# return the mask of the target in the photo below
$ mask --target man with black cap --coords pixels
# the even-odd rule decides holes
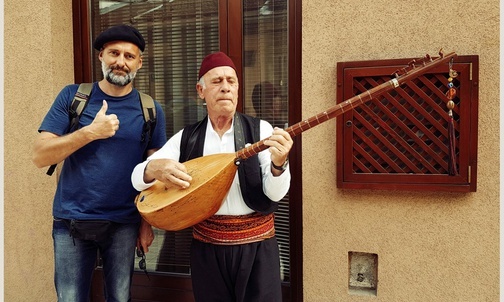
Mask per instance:
[[[200,67],[199,78],[196,88],[200,98],[206,101],[208,116],[198,123],[188,126],[176,134],[159,150],[142,163],[137,165],[132,174],[132,181],[135,188],[140,191],[149,188],[157,180],[169,186],[176,185],[187,189],[191,184],[192,179],[182,162],[202,156],[218,153],[233,153],[249,144],[266,138],[264,144],[270,147],[244,161],[238,166],[238,171],[221,207],[212,217],[193,226],[193,239],[191,247],[191,274],[195,301],[235,302],[244,301],[281,301],[281,287],[279,250],[275,234],[273,213],[278,207],[278,201],[284,197],[290,186],[290,173],[288,163],[288,155],[293,143],[289,134],[282,129],[272,127],[268,122],[237,112],[238,92],[239,85],[234,62],[222,52],[216,52],[205,57]]]
[[[44,167],[64,161],[53,202],[53,231],[55,270],[55,284],[58,301],[89,301],[91,277],[95,266],[98,250],[103,262],[106,301],[130,301],[131,278],[134,270],[135,248],[142,248],[146,253],[153,239],[152,227],[142,220],[133,201],[137,193],[130,183],[131,170],[148,155],[152,154],[166,143],[165,122],[163,111],[159,103],[155,102],[156,113],[156,123],[150,139],[146,140],[143,133],[144,121],[139,93],[133,86],[132,82],[137,72],[142,66],[142,54],[146,43],[137,29],[127,25],[120,25],[106,29],[96,39],[93,46],[99,53],[104,79],[94,83],[89,99],[79,120],[77,129],[69,134],[71,102],[78,88],[76,84],[66,86],[58,95],[42,123],[34,143],[33,161],[37,167]]]

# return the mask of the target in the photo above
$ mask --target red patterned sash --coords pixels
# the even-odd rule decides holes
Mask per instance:
[[[226,245],[231,245],[242,244],[260,241],[271,238],[275,235],[274,222],[274,213],[266,215],[258,213],[253,213],[248,215],[240,215],[236,216],[228,215],[215,215],[193,226],[193,237],[198,240],[208,243]]]

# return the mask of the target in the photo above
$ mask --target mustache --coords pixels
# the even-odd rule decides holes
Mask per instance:
[[[121,67],[116,65],[112,65],[108,66],[108,68],[110,71],[118,70],[119,71],[123,71],[127,73],[131,72],[130,71],[130,69],[125,66]]]

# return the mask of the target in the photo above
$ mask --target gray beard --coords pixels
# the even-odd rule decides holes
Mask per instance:
[[[105,79],[111,84],[123,87],[132,82],[136,75],[136,72],[130,72],[128,73],[124,76],[117,75],[113,73],[112,68],[107,67],[103,61],[102,63],[102,72]]]

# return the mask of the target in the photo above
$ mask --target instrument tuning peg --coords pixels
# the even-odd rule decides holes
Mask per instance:
[[[441,58],[445,57],[444,56],[443,48],[442,47],[439,51],[439,53],[438,53]]]

